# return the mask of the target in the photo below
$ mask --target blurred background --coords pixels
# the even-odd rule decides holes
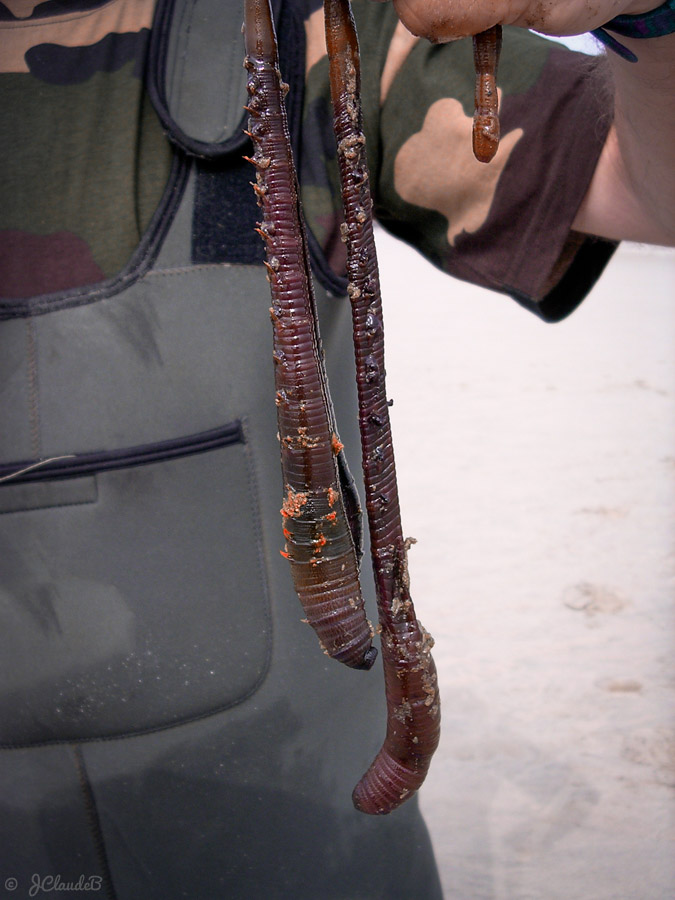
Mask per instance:
[[[627,244],[621,247],[591,295],[571,317],[558,325],[546,325],[505,297],[446,278],[399,241],[378,232],[387,338],[387,372],[405,533],[419,539],[409,558],[417,614],[435,638],[443,707],[443,740],[420,798],[437,854],[446,898],[458,900],[658,900],[675,897],[675,613],[675,251]]]

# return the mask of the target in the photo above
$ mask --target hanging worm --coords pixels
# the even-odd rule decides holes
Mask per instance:
[[[266,266],[272,294],[273,351],[277,411],[284,493],[281,512],[286,545],[282,554],[289,559],[294,585],[307,616],[327,654],[354,668],[371,668],[378,651],[372,646],[372,627],[366,618],[358,577],[358,561],[341,490],[336,458],[342,447],[336,435],[324,368],[309,268],[306,237],[300,215],[297,185],[283,100],[287,89],[279,73],[275,33],[268,0],[246,0],[245,23],[249,102],[249,135],[255,148],[251,161],[257,169],[254,187],[264,218],[257,228],[266,245]]]
[[[502,41],[502,25],[496,25],[474,36],[473,41],[474,66],[476,71],[475,94],[475,107],[472,136],[474,156],[481,162],[489,163],[497,152],[500,138],[500,126],[498,112],[498,95],[496,79]]]
[[[343,235],[347,249],[348,292],[351,302],[359,404],[359,421],[372,561],[375,575],[387,706],[387,728],[383,746],[352,794],[356,808],[368,814],[387,814],[413,795],[423,782],[440,737],[440,706],[435,666],[430,651],[434,642],[417,620],[410,595],[407,560],[410,542],[403,539],[385,380],[383,315],[373,230],[372,207],[360,105],[360,63],[357,36],[348,0],[324,0],[324,9],[336,138],[345,216]]]

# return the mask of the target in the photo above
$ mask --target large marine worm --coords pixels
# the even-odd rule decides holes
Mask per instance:
[[[403,538],[385,379],[384,338],[381,292],[373,230],[372,207],[360,102],[360,60],[356,31],[348,0],[323,0],[336,138],[345,218],[343,233],[347,249],[348,292],[351,302],[359,404],[359,417],[367,510],[378,607],[387,707],[386,734],[382,748],[352,794],[356,809],[371,814],[387,814],[413,795],[423,782],[440,737],[440,704],[435,666],[431,655],[432,639],[417,620],[410,595],[407,561],[409,542]]]
[[[254,187],[264,218],[257,228],[266,245],[266,263],[272,298],[273,348],[278,426],[284,491],[282,517],[286,556],[290,563],[294,585],[308,619],[328,655],[355,668],[370,668],[378,652],[372,645],[373,630],[366,617],[358,576],[358,561],[340,486],[337,457],[342,448],[336,433],[324,367],[308,260],[307,242],[301,214],[284,102],[287,87],[281,80],[273,21],[268,0],[245,0],[246,67],[248,71],[249,135],[255,148],[251,161],[257,169]]]
[[[490,162],[496,153],[499,145],[500,135],[500,125],[498,111],[498,95],[496,79],[502,41],[502,25],[496,25],[473,37],[473,53],[476,76],[475,89],[475,107],[472,136],[474,156],[481,162]]]

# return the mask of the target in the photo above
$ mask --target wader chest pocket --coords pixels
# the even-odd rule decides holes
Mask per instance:
[[[270,648],[269,608],[261,558],[257,505],[242,425],[235,422],[209,432],[110,453],[88,453],[29,469],[30,462],[0,466],[0,478],[24,468],[23,474],[0,482],[0,593],[0,674],[4,689],[0,705],[0,743],[16,745],[123,735],[164,727],[203,716],[241,701],[258,688],[266,673]]]

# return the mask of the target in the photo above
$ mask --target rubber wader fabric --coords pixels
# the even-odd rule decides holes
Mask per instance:
[[[94,879],[77,895],[152,900],[179,898],[437,898],[441,894],[428,837],[414,800],[387,818],[370,818],[353,811],[350,792],[381,744],[386,719],[380,666],[370,672],[351,671],[324,656],[293,592],[287,565],[281,557],[281,485],[275,414],[268,287],[261,264],[193,263],[192,235],[198,163],[179,149],[160,209],[127,269],[108,283],[3,307],[0,334],[2,421],[0,436],[0,647],[2,695],[0,701],[0,878],[16,878],[23,897],[35,878]],[[341,436],[353,461],[359,458],[349,303],[319,293],[321,329]],[[159,12],[173,48],[181,44],[174,30],[197,9],[208,24],[210,3],[161,3]],[[223,131],[188,118],[179,129],[199,140]],[[66,457],[10,478],[35,461]],[[192,49],[200,50],[198,29],[191,28]],[[371,574],[364,574],[365,593],[373,597]],[[238,33],[242,14],[231,14]],[[238,120],[228,107],[223,121]]]

